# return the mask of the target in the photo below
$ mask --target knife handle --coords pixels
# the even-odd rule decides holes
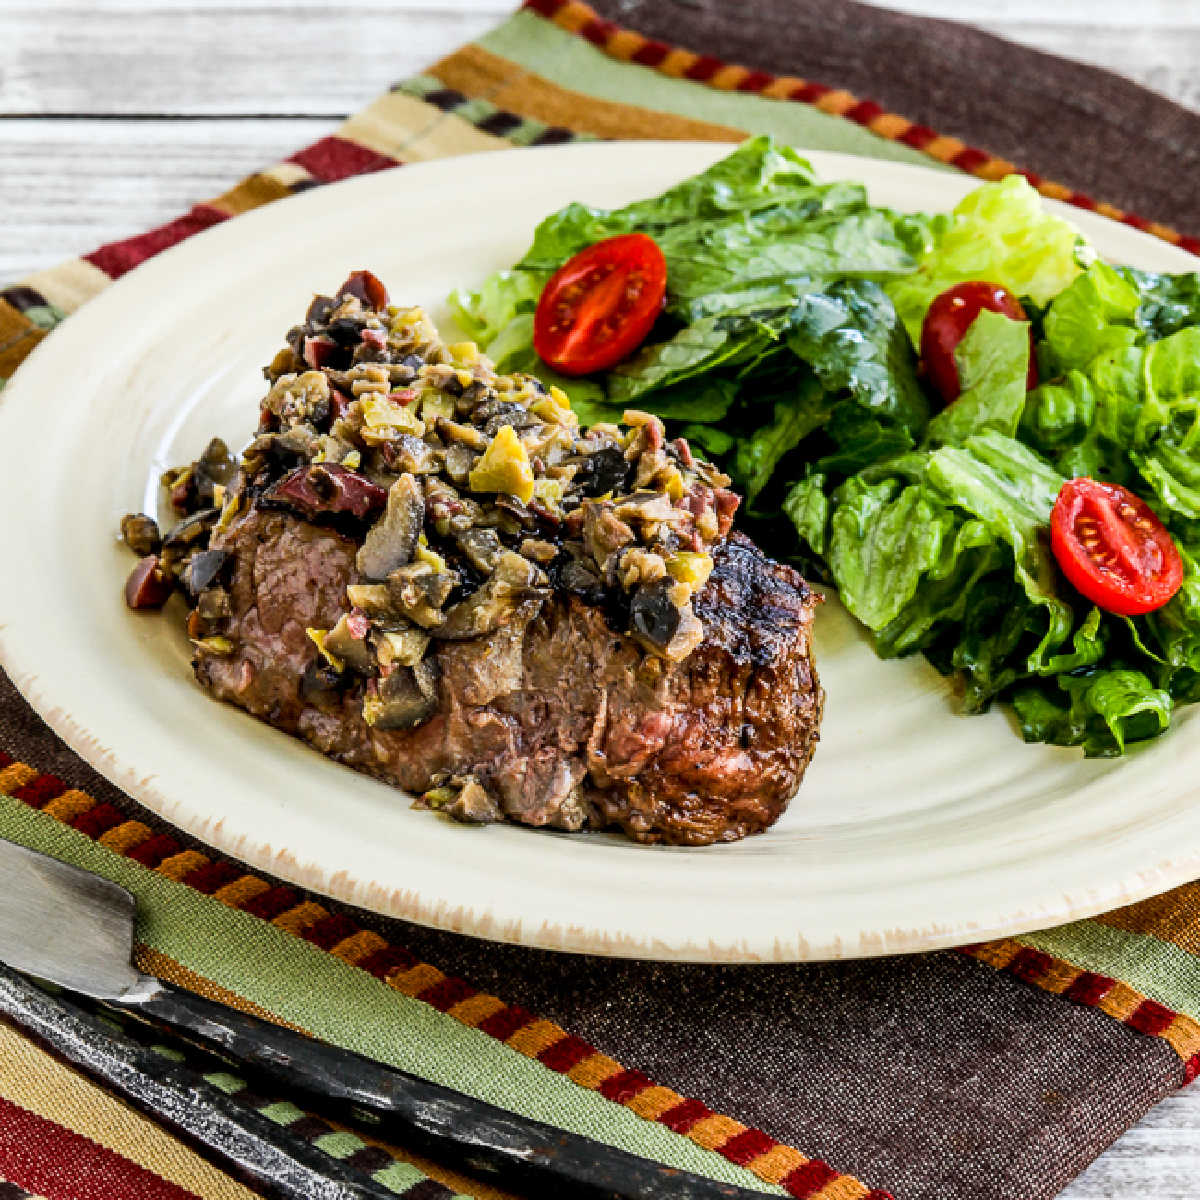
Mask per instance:
[[[0,963],[0,1014],[66,1063],[91,1078],[160,1125],[164,1125],[209,1160],[268,1200],[396,1200],[394,1191],[346,1165],[258,1112],[243,1106],[193,1072],[140,1045],[63,997],[52,996]]]
[[[120,1007],[239,1061],[284,1090],[303,1093],[306,1106],[442,1161],[448,1161],[532,1199],[559,1200],[566,1194],[574,1200],[750,1200],[764,1193],[684,1172],[499,1108],[439,1085],[147,977],[144,988],[122,1000]]]

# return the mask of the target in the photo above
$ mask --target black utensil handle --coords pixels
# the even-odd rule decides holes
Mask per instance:
[[[749,1200],[763,1193],[687,1173],[504,1110],[447,1088],[164,984],[149,987],[144,996],[122,1002],[126,1010],[191,1035],[207,1048],[220,1050],[285,1089],[302,1092],[307,1106],[434,1157],[448,1161],[531,1198],[586,1200]]]
[[[23,977],[0,964],[0,1013],[52,1053],[176,1134],[207,1159],[270,1200],[395,1200],[395,1193],[345,1165],[259,1113],[242,1106],[192,1072],[126,1038],[65,999],[50,996]]]

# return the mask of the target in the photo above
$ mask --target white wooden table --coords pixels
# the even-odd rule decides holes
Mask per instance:
[[[0,286],[65,258],[169,220],[197,201],[219,194],[238,178],[324,135],[342,117],[382,90],[503,18],[516,0],[259,0],[251,6],[216,0],[0,0]],[[1008,37],[1116,70],[1200,108],[1200,0],[894,0],[891,6],[922,14],[970,20]],[[1200,1088],[1192,1088],[1164,1102],[1063,1193],[1064,1200],[1113,1200],[1152,1195],[1158,1200],[1195,1200],[1200,1194]]]

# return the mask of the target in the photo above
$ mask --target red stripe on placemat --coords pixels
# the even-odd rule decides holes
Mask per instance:
[[[151,257],[191,236],[228,219],[228,214],[206,204],[198,204],[183,216],[138,236],[122,241],[106,244],[90,254],[84,256],[86,260],[99,268],[113,279],[118,278]]]
[[[1151,999],[1147,998],[1142,1000],[1138,1007],[1126,1018],[1126,1023],[1140,1032],[1152,1036],[1159,1036],[1173,1022],[1177,1014],[1172,1010]]]
[[[658,1122],[677,1133],[685,1134],[699,1122],[712,1114],[710,1109],[700,1101],[693,1099],[686,1099],[679,1104],[664,1112],[657,1118]]]
[[[797,1200],[809,1200],[824,1187],[839,1177],[839,1173],[822,1160],[813,1159],[792,1171],[781,1181],[781,1185]]]
[[[1079,1003],[1094,1006],[1111,990],[1115,983],[1113,978],[1087,971],[1083,971],[1062,994],[1067,998]]]
[[[156,868],[163,860],[179,852],[183,846],[172,835],[159,833],[152,836],[129,852],[128,857],[142,865],[152,869]]]
[[[0,1174],[23,1187],[54,1200],[201,1200],[192,1193],[85,1137],[18,1106],[0,1096]]]
[[[653,1084],[642,1071],[628,1069],[602,1082],[598,1090],[605,1097],[618,1103],[624,1104]]]
[[[577,1065],[597,1052],[595,1048],[579,1037],[568,1034],[539,1053],[537,1057],[544,1065],[557,1072],[566,1074]]]
[[[517,1031],[536,1019],[535,1014],[519,1005],[508,1005],[503,1009],[482,1021],[477,1026],[480,1030],[501,1041],[505,1041]]]
[[[39,809],[52,800],[63,794],[67,789],[67,785],[60,779],[48,773],[37,777],[24,786],[16,789],[12,792],[13,797],[31,806]]]
[[[204,894],[210,895],[222,887],[243,875],[243,870],[228,861],[217,861],[207,863],[184,876],[182,882]]]
[[[71,821],[72,827],[92,838],[98,838],[110,829],[126,820],[125,815],[109,802],[102,802],[80,814]]]
[[[1025,947],[1014,958],[1008,969],[1013,974],[1029,983],[1037,983],[1046,976],[1053,967],[1055,961],[1050,955],[1031,947]]]
[[[357,963],[359,968],[380,979],[384,979],[397,971],[410,969],[417,964],[418,960],[414,954],[402,947],[389,945],[372,953]]]
[[[400,165],[399,160],[383,155],[340,137],[328,136],[293,155],[287,160],[302,167],[322,183],[336,182],[356,175],[370,173]]]
[[[300,902],[300,897],[293,889],[281,885],[277,885],[246,902],[242,907],[243,911],[268,921],[293,908]]]
[[[735,1164],[744,1166],[756,1158],[774,1148],[777,1141],[758,1129],[748,1129],[729,1140],[722,1148],[722,1155]]]
[[[446,1012],[462,1001],[476,994],[478,990],[459,977],[448,976],[431,987],[419,993],[417,998],[442,1012]]]
[[[343,914],[333,914],[321,919],[305,930],[302,936],[308,941],[327,951],[342,941],[358,932],[360,927]]]

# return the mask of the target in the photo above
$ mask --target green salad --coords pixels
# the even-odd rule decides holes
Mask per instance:
[[[787,147],[759,137],[664,194],[612,212],[572,204],[543,220],[523,260],[453,300],[458,320],[505,372],[528,371],[564,389],[583,423],[618,422],[626,408],[651,412],[734,478],[759,541],[833,586],[884,658],[923,652],[938,670],[958,677],[965,711],[978,713],[997,699],[1011,705],[1025,740],[1082,746],[1087,755],[1114,755],[1167,729],[1174,707],[1200,695],[1200,275],[1158,275],[1105,264],[1069,223],[1045,210],[1036,192],[1018,175],[978,187],[950,214],[923,217],[872,206],[858,183],[818,183],[807,161]],[[534,309],[551,276],[578,252],[609,237],[649,234],[666,260],[666,302],[642,346],[614,366],[582,377],[559,375],[534,350]],[[1051,515],[1067,480],[1078,476],[1121,486],[1152,510],[1177,548],[1183,579],[1171,598],[1151,611],[1129,616],[1092,602],[1069,580],[1051,542]],[[948,287],[983,280],[1018,297],[1024,321],[985,308],[976,315],[952,352],[961,392],[947,405],[931,387],[918,353],[929,307]],[[1039,383],[1029,391],[1031,353]]]

